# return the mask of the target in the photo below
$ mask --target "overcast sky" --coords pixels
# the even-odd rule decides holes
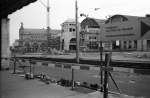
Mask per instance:
[[[145,16],[145,14],[150,14],[150,0],[78,0],[78,9],[79,7],[78,13],[78,17],[80,13],[83,13],[88,14],[89,18],[90,17],[101,19],[105,19],[110,15],[120,14],[124,15],[139,16]],[[40,1],[47,5],[47,0],[38,0],[34,3],[32,3],[15,12],[10,15],[9,14],[10,22],[10,46],[14,41],[14,40],[19,38],[19,34],[20,22],[23,22],[24,26],[24,28],[46,28],[46,9],[40,2]],[[66,19],[71,18],[75,18],[75,0],[49,0],[50,4],[50,27],[53,29],[61,29],[61,28],[60,24],[64,22]],[[81,22],[84,18],[85,17],[79,17],[79,22]],[[95,11],[94,12],[94,8],[100,8],[99,10]]]

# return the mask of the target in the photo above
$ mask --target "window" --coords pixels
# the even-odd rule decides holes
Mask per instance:
[[[124,41],[124,49],[126,49],[126,41]]]
[[[147,49],[150,50],[150,40],[147,40]]]
[[[98,49],[98,46],[97,42],[93,41],[95,42],[91,41],[90,41],[88,45],[89,48],[92,49]]]
[[[69,32],[75,32],[75,29],[73,28],[69,28]]]
[[[134,48],[137,48],[137,40],[134,40]]]
[[[73,32],[75,32],[75,29],[73,29]]]
[[[72,32],[73,31],[72,28],[69,28],[69,32]]]
[[[91,36],[89,36],[89,41],[91,38]]]
[[[96,39],[96,36],[89,36],[89,40],[94,39]]]
[[[130,40],[129,41],[129,49],[133,48],[132,47],[131,43],[133,42]]]

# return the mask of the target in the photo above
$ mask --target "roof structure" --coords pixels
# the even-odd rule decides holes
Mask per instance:
[[[75,19],[69,18],[63,23],[69,22],[67,23],[74,22],[75,22]]]
[[[114,15],[107,19],[108,20],[104,23],[108,23],[113,19],[118,18],[122,18],[124,22],[125,21],[126,21],[130,20],[128,21],[133,20],[138,20],[136,19],[141,18],[143,17],[135,16],[123,15],[115,14],[117,15]]]
[[[81,23],[81,27],[82,29],[87,27],[85,26],[91,27],[100,28],[101,25],[105,23],[105,20],[103,19],[97,19],[88,17],[82,21]]]
[[[27,5],[36,1],[38,0],[0,0],[0,18],[2,18],[6,17],[10,14],[20,9],[25,6],[27,6]]]
[[[25,28],[23,29],[25,34],[39,34],[44,33],[42,34],[47,34],[47,29],[39,29],[29,28]],[[62,30],[55,29],[51,29],[50,33],[53,35],[57,35],[62,32],[60,31]]]

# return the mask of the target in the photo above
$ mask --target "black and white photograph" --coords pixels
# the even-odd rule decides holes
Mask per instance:
[[[0,98],[150,98],[150,0],[1,0],[0,3],[1,50],[0,79]]]

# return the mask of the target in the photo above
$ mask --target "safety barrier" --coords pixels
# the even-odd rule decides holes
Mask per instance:
[[[21,65],[28,65],[29,64],[39,66],[45,66],[53,68],[59,68],[66,69],[70,69],[85,70],[95,70],[99,71],[100,69],[101,68],[93,65],[81,64],[71,63],[67,63],[54,62],[42,61],[34,60],[22,59],[17,60],[19,61]],[[135,70],[137,70],[133,68],[129,68],[117,67],[113,67],[111,71],[116,72],[120,72],[131,73],[135,73]]]

